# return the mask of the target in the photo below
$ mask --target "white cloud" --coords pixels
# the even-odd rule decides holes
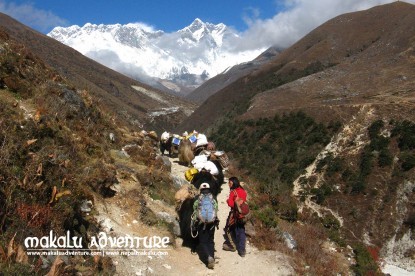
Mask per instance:
[[[127,63],[122,61],[116,52],[111,50],[97,50],[95,51],[89,51],[85,53],[85,57],[86,56],[114,70],[132,78],[139,80],[150,85],[156,85],[157,83],[141,68],[132,64]]]
[[[157,31],[153,26],[143,22],[135,22],[133,23],[129,23],[133,26],[137,26],[146,32],[153,33],[151,32],[155,32]],[[128,23],[127,26],[129,25]]]
[[[260,10],[257,8],[249,7],[244,9],[243,19],[244,21],[248,26],[252,24],[256,20],[260,17]]]
[[[12,2],[7,3],[6,1],[0,0],[0,12],[4,13],[10,16],[26,25],[36,29],[43,32],[47,32],[52,28],[56,26],[63,26],[67,25],[66,19],[63,19],[49,11],[41,10],[36,8],[31,4],[23,4],[19,5]]]
[[[243,18],[248,25],[249,29],[241,34],[241,43],[232,42],[234,51],[250,49],[255,49],[273,46],[288,47],[304,36],[312,30],[330,19],[345,13],[363,10],[379,5],[390,3],[396,0],[336,0],[285,0],[283,4],[284,10],[273,17],[269,19],[257,19],[257,13],[253,13],[252,18]],[[415,0],[407,0],[406,2],[415,4]]]

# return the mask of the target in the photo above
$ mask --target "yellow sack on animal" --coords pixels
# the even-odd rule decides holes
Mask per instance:
[[[195,168],[191,168],[189,169],[185,172],[185,176],[186,180],[190,182],[190,180],[191,182],[195,174],[197,174],[199,171]]]

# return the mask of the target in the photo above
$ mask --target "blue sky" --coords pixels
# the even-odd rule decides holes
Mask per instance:
[[[251,20],[272,18],[283,6],[274,1],[209,0],[201,1],[183,0],[179,1],[163,0],[145,1],[135,0],[107,1],[75,0],[69,1],[49,0],[27,1],[18,0],[10,1],[0,0],[0,11],[7,14],[39,31],[46,33],[56,26],[62,26],[77,25],[82,26],[86,23],[102,24],[112,24],[119,23],[123,24],[141,22],[166,32],[173,32],[191,24],[196,17],[205,22],[216,23],[223,23],[234,28],[239,31],[245,31],[248,27],[247,23]]]
[[[94,0],[13,0],[9,1],[0,0],[0,11],[9,15],[26,25],[43,33],[47,33],[55,27],[77,25],[82,26],[87,23],[98,24],[115,24],[140,23],[155,30],[162,30],[167,33],[174,32],[191,24],[195,18],[199,18],[203,21],[215,24],[222,23],[237,30],[245,40],[244,48],[260,48],[272,46],[288,47],[306,34],[326,21],[338,15],[370,8],[374,6],[393,2],[397,0],[250,0],[205,0],[201,1],[179,0],[155,0],[151,1],[133,0]],[[415,0],[405,0],[405,2],[415,4]]]

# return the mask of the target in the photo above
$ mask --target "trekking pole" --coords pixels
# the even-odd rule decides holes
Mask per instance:
[[[196,229],[196,233],[194,236],[193,231],[193,229],[195,225],[195,221],[196,221],[194,218],[193,214],[191,217],[190,230],[190,232],[192,237],[195,238],[198,236],[198,232]]]
[[[195,238],[198,236],[198,232],[197,230],[195,235],[193,234],[192,225],[190,231],[191,229],[191,235],[194,239]]]

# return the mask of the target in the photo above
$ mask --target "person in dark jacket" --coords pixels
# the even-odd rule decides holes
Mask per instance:
[[[199,237],[199,244],[201,252],[201,259],[205,259],[206,264],[209,269],[213,269],[215,264],[214,251],[215,253],[214,242],[214,238],[215,228],[219,223],[219,219],[215,216],[215,222],[205,224],[198,220],[195,221],[195,225],[198,237]],[[208,183],[202,183],[199,188],[200,194],[198,198],[194,203],[193,208],[195,218],[197,215],[199,204],[199,200],[202,194],[211,195],[214,204],[215,215],[216,213],[217,215],[218,205],[216,199],[214,199]]]
[[[230,189],[230,193],[227,202],[228,205],[231,209],[224,229],[225,233],[224,237],[225,241],[223,245],[223,250],[228,251],[238,251],[238,254],[242,257],[244,257],[246,253],[246,239],[245,226],[243,222],[235,219],[234,215],[236,206],[235,205],[235,201],[237,197],[242,198],[245,202],[247,198],[247,193],[240,184],[240,183],[237,177],[230,177],[228,184]]]

